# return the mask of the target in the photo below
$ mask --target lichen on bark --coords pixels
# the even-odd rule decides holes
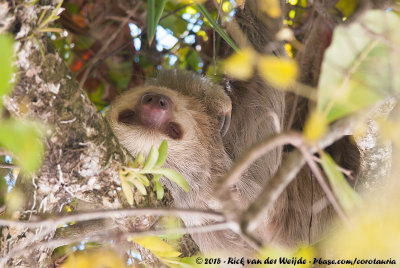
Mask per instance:
[[[47,125],[45,141],[46,151],[41,169],[34,176],[19,176],[17,187],[23,188],[27,197],[25,208],[30,212],[22,211],[17,215],[26,220],[37,214],[46,212],[54,215],[60,213],[64,205],[73,201],[82,202],[84,209],[115,209],[129,206],[120,191],[119,167],[132,157],[119,144],[103,116],[98,112],[74,78],[66,65],[55,50],[51,47],[45,34],[38,35],[35,31],[37,19],[44,8],[52,9],[57,3],[53,1],[44,6],[39,3],[32,5],[27,1],[18,0],[13,6],[1,2],[1,7],[7,11],[0,14],[7,24],[0,28],[1,32],[8,31],[15,36],[15,63],[19,69],[13,93],[4,100],[5,107],[15,117],[43,122]],[[33,230],[21,230],[2,227],[1,256],[16,257],[8,264],[12,265],[29,266],[30,260],[43,266],[52,251],[46,249],[32,253],[26,250],[25,259],[17,255],[9,256],[13,249],[51,239],[57,226],[44,237],[38,236]],[[156,218],[139,217],[141,218],[118,222],[133,231],[131,228],[149,229],[153,224]],[[150,190],[150,194],[135,199],[138,207],[149,206],[162,206],[166,201],[160,202]]]

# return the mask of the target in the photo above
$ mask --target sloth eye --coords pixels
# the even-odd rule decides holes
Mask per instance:
[[[168,123],[166,133],[167,131],[167,135],[171,137],[173,139],[178,140],[176,139],[181,139],[183,136],[183,132],[181,126],[177,123],[173,122],[169,122],[171,123]]]
[[[135,120],[135,112],[133,110],[127,109],[119,113],[118,118],[118,122],[126,124],[134,124]]]

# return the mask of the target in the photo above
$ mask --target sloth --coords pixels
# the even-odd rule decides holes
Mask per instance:
[[[136,155],[140,152],[148,152],[152,145],[159,146],[163,140],[167,140],[169,149],[165,166],[175,169],[185,177],[189,185],[189,194],[184,191],[174,183],[168,180],[160,180],[170,191],[173,197],[175,206],[181,208],[209,209],[220,210],[221,206],[213,194],[216,181],[226,173],[231,165],[232,161],[225,150],[222,138],[227,132],[230,124],[232,104],[230,99],[222,87],[211,82],[206,78],[193,73],[175,70],[161,72],[156,79],[148,81],[146,85],[129,91],[123,94],[111,105],[107,118],[114,133],[122,144],[132,155]],[[192,235],[201,250],[206,252],[217,249],[222,250],[228,245],[240,244],[237,250],[246,245],[232,232],[216,232],[211,234]],[[206,223],[205,219],[183,216],[182,219],[187,226],[201,225]],[[223,239],[216,239],[219,235]]]
[[[110,107],[107,118],[114,133],[121,143],[132,155],[149,152],[151,145],[159,146],[163,140],[168,140],[169,150],[165,165],[180,172],[189,183],[190,190],[187,194],[173,182],[166,179],[161,181],[170,191],[173,197],[175,207],[184,208],[222,210],[221,204],[215,196],[217,181],[225,175],[235,161],[251,146],[263,139],[279,132],[286,128],[287,109],[286,105],[288,97],[285,92],[278,90],[267,84],[256,74],[248,81],[231,81],[228,90],[204,77],[187,71],[167,70],[159,73],[157,77],[148,81],[142,86],[123,93]],[[263,223],[256,229],[254,235],[263,241],[283,246],[292,246],[302,243],[312,243],[317,241],[334,215],[332,207],[323,203],[325,195],[319,185],[315,182],[309,169],[305,166],[270,209],[266,211]],[[283,158],[288,153],[282,148],[275,148],[251,165],[236,185],[231,188],[237,210],[244,210],[259,195],[261,190],[278,169]],[[238,9],[235,16],[236,20],[253,47],[259,52],[282,55],[282,45],[271,44],[279,27],[260,20],[253,14],[255,2],[248,0],[244,9]],[[243,256],[254,251],[238,234],[228,230],[191,235],[203,253],[228,252],[232,255]],[[331,149],[336,160],[352,154],[342,153],[351,147],[346,139]],[[182,216],[185,226],[203,225],[209,223],[207,219],[196,217]],[[357,166],[358,154],[350,160]],[[274,48],[265,52],[265,47]],[[334,150],[343,152],[335,155]],[[249,8],[249,4],[253,4],[253,9]]]

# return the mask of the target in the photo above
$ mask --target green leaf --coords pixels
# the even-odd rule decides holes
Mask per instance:
[[[151,251],[154,255],[161,259],[165,258],[176,257],[177,257],[182,254],[169,244],[160,238],[156,236],[145,236],[147,237],[129,238],[127,240],[132,241]]]
[[[120,63],[117,64],[111,61],[107,61],[107,66],[109,67],[109,71],[108,74],[111,79],[117,86],[119,88],[125,89],[129,84],[131,81],[131,76],[133,69],[133,65],[131,61],[124,62]]]
[[[68,13],[74,14],[78,14],[79,12],[79,7],[76,3],[72,3],[68,2],[64,4],[64,7],[70,12]]]
[[[165,162],[167,157],[168,145],[167,141],[165,140],[164,139],[160,146],[158,150],[159,155],[158,156],[157,162],[155,163],[154,168],[158,168],[162,167]]]
[[[340,10],[345,18],[351,15],[359,4],[359,0],[339,0],[336,4],[336,8]]]
[[[191,71],[192,70],[197,72],[201,69],[199,65],[199,64],[201,60],[199,53],[193,49],[190,49],[186,55],[187,66],[188,65]]]
[[[131,204],[131,207],[134,203],[133,194],[130,184],[129,185],[125,178],[123,178],[120,174],[121,187],[124,194],[130,206]]]
[[[157,161],[158,157],[158,151],[152,146],[145,162],[143,169],[143,171],[148,171],[154,167],[154,166]]]
[[[0,110],[2,106],[2,96],[9,93],[12,88],[12,84],[10,83],[13,73],[15,73],[15,69],[12,63],[13,61],[13,52],[14,54],[13,45],[13,40],[11,36],[7,34],[1,34],[0,37],[0,94]]]
[[[139,180],[132,176],[133,177],[129,177],[128,176],[127,181],[135,186],[139,191],[142,195],[147,195],[147,192],[145,187],[143,183]]]
[[[224,40],[237,52],[239,51],[239,49],[235,43],[229,36],[213,18],[211,15],[204,6],[205,5],[199,4],[196,5],[199,11],[210,23],[213,27]]]
[[[144,186],[148,187],[150,184],[149,180],[148,179],[145,175],[137,173],[135,173],[135,177],[142,182]]]
[[[393,12],[387,12],[379,10],[370,10],[360,20],[348,26],[341,26],[336,28],[331,46],[327,49],[324,57],[318,89],[318,103],[317,107],[319,112],[326,115],[328,123],[373,104],[400,89],[400,77],[394,73],[400,68],[400,55],[394,51],[393,47],[400,47],[400,33],[395,25],[400,25],[400,17]]]
[[[174,35],[174,36],[178,37],[184,33],[187,30],[188,22],[181,17],[173,16],[168,16],[159,22],[160,25],[164,28],[170,29]]]
[[[155,23],[155,0],[148,0],[147,3],[148,3],[147,14],[147,32],[149,44],[151,44],[155,34],[157,25]]]
[[[157,200],[161,200],[163,198],[164,194],[164,189],[160,182],[158,181],[154,181],[154,187],[156,192],[157,198]]]
[[[359,203],[360,199],[356,192],[353,190],[347,182],[343,174],[339,170],[339,168],[329,154],[323,153],[321,156],[321,163],[323,168],[329,180],[331,186],[340,203],[345,210],[345,211],[349,212]]]
[[[31,172],[37,170],[41,165],[44,150],[44,146],[42,140],[42,131],[45,127],[45,126],[21,120],[2,120],[0,127],[0,146],[11,152],[17,156],[16,158],[18,166],[25,172]]]
[[[162,14],[163,13],[166,1],[167,0],[159,0],[158,2],[158,6],[156,7],[155,14],[155,19],[154,23],[156,26],[156,28],[161,18]]]
[[[82,50],[86,50],[90,48],[94,43],[94,40],[92,38],[84,36],[84,35],[75,36],[76,41],[75,43],[78,49]]]
[[[142,153],[139,153],[136,157],[132,165],[130,166],[133,168],[142,168],[144,165],[145,159]]]
[[[155,5],[155,1],[153,0],[148,0],[148,11],[147,15],[148,39],[150,45],[152,41],[156,32],[156,30],[165,6],[166,0],[161,0],[157,1],[157,6]]]
[[[180,187],[187,192],[189,192],[189,185],[183,176],[178,172],[174,170],[165,168],[156,168],[158,169],[153,169],[151,172],[155,174],[160,174],[166,177],[172,181],[173,181]]]

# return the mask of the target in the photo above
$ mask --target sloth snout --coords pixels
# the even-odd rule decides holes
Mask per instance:
[[[155,93],[145,93],[141,98],[138,109],[139,109],[140,118],[141,122],[146,126],[153,127],[158,127],[162,126],[169,121],[172,117],[172,110],[173,104],[170,98],[164,95]]]

